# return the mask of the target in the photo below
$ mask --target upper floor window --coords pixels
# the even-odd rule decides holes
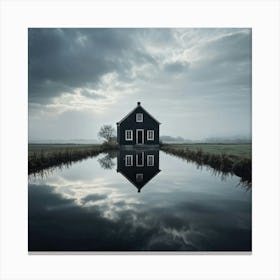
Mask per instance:
[[[125,130],[125,139],[126,141],[130,141],[133,140],[133,134],[132,130]]]
[[[141,113],[136,113],[136,122],[143,122],[143,114]]]
[[[147,140],[154,140],[154,130],[147,130]]]

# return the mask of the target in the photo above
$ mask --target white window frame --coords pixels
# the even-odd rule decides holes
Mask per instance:
[[[136,178],[136,182],[143,182],[143,173],[137,173],[136,176],[135,180]],[[140,179],[137,178],[141,177],[140,178]]]
[[[154,166],[154,155],[147,155],[147,166]],[[152,163],[150,165],[149,163],[149,159],[152,159]]]
[[[144,152],[137,154],[136,155],[136,166],[139,167],[143,167],[144,165],[144,159],[145,161],[144,156]],[[138,161],[138,157],[141,153],[142,160],[142,164],[139,164]]]
[[[133,166],[133,155],[125,155],[125,166]],[[129,160],[128,160],[130,157],[130,163],[129,165]]]
[[[143,113],[136,113],[136,122],[143,122]],[[141,116],[140,120],[139,118],[138,120],[138,116]]]
[[[125,140],[128,141],[133,141],[133,130],[125,130]],[[131,132],[131,138],[128,138],[127,135],[128,132]]]
[[[152,141],[154,141],[154,130],[147,130],[147,140]],[[149,133],[152,132],[152,137],[149,137]]]

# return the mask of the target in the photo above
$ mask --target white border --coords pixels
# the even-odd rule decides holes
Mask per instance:
[[[1,223],[0,254],[0,279],[7,279],[141,279],[236,279],[279,279],[279,247],[279,209],[279,169],[279,127],[279,49],[279,1],[273,1],[149,1],[113,2],[75,1],[22,1],[1,1],[0,13],[1,45],[1,98],[0,102],[1,108],[1,170],[0,217]],[[253,251],[252,255],[172,255],[148,256],[112,255],[108,256],[92,255],[47,255],[27,255],[27,115],[27,27],[70,27],[101,27],[105,26],[156,27],[252,27],[253,31]]]

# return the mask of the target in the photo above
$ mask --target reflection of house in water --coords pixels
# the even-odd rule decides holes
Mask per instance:
[[[125,177],[138,189],[138,192],[140,192],[141,188],[151,180],[155,176],[160,172],[159,165],[159,150],[123,150],[121,149],[118,154],[117,165],[117,172],[121,173]]]

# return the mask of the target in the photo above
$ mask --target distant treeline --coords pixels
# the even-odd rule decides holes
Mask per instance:
[[[186,139],[182,137],[178,136],[177,137],[165,135],[164,135],[160,137],[161,142],[166,143],[251,143],[251,138],[247,137],[216,137],[201,139],[196,140]],[[99,141],[95,139],[44,139],[46,140],[38,139],[29,139],[29,143],[32,144],[101,144],[102,141]]]

